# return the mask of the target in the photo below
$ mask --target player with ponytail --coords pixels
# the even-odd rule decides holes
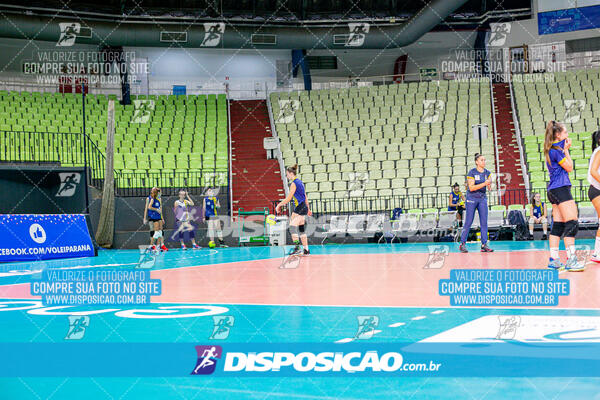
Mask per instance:
[[[577,206],[571,194],[571,183],[568,174],[573,170],[574,164],[569,152],[571,140],[564,124],[556,121],[549,121],[546,128],[544,147],[544,154],[549,175],[549,182],[547,186],[547,197],[553,206],[552,211],[553,223],[549,238],[550,256],[548,268],[553,269],[565,269],[569,271],[584,271],[585,265],[577,260],[575,248],[575,237],[578,231],[578,213]],[[563,264],[560,260],[559,251],[560,240],[563,235],[565,247],[567,251],[567,263]]]
[[[588,192],[589,199],[595,208],[600,220],[600,157],[599,153],[600,149],[600,129],[592,134],[592,155],[590,159],[588,173],[588,181],[590,185]],[[590,260],[600,264],[600,225],[596,233],[594,252]]]
[[[289,255],[309,255],[308,243],[307,236],[305,232],[305,215],[312,215],[308,205],[308,202],[303,182],[297,176],[297,164],[286,168],[286,173],[287,179],[291,182],[288,196],[276,206],[276,212],[280,213],[281,207],[291,202],[293,198],[295,207],[291,216],[289,227],[294,244],[294,248]],[[302,243],[303,249],[301,248],[300,243]]]

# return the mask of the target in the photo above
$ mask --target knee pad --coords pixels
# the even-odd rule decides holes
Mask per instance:
[[[579,225],[577,220],[570,220],[565,223],[565,237],[575,237],[578,231]]]
[[[158,239],[162,237],[162,231],[155,231],[154,235],[153,236],[154,239]]]
[[[150,231],[150,237],[153,238],[154,238],[154,235],[155,231]]]
[[[290,225],[289,229],[291,234],[294,235],[294,234],[299,235],[299,230],[298,226]]]
[[[305,232],[305,224],[303,224],[299,226],[298,229],[300,233],[304,234]]]
[[[565,229],[565,223],[563,222],[557,222],[555,221],[552,226],[551,232],[550,233],[551,235],[561,237]]]

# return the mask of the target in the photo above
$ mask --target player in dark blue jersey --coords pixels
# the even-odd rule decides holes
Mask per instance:
[[[149,223],[150,227],[150,232],[151,238],[150,249],[154,251],[156,248],[154,243],[156,242],[160,247],[161,251],[166,251],[168,250],[164,244],[163,233],[163,229],[164,221],[162,213],[162,205],[160,189],[156,187],[153,187],[150,194],[146,200],[144,212],[144,224]]]
[[[491,174],[489,170],[485,169],[485,157],[480,154],[475,154],[475,161],[476,167],[470,170],[467,175],[467,179],[468,189],[466,199],[466,216],[461,237],[460,252],[467,253],[466,242],[475,214],[476,210],[479,215],[481,234],[481,252],[490,252],[494,251],[487,245],[488,234],[488,207],[486,193],[486,188],[491,186]]]
[[[530,205],[530,214],[529,223],[530,239],[533,239],[534,224],[542,224],[543,230],[543,236],[542,240],[547,240],[547,229],[548,225],[546,204],[541,201],[541,197],[539,193],[534,193],[532,197],[532,201]]]
[[[588,172],[588,181],[590,184],[588,191],[588,196],[594,207],[600,220],[600,156],[598,155],[600,152],[600,130],[593,132],[591,147],[592,152],[589,163]],[[594,251],[590,259],[591,262],[600,263],[600,225],[596,233]]]
[[[554,121],[547,123],[544,146],[544,154],[549,176],[549,181],[547,187],[549,200],[553,206],[552,211],[553,223],[549,238],[550,256],[548,268],[553,269],[565,269],[569,271],[584,271],[585,265],[577,260],[575,247],[575,237],[578,231],[578,213],[577,206],[571,194],[571,183],[568,175],[573,169],[574,164],[569,152],[571,140],[564,124]],[[567,263],[563,264],[560,260],[559,252],[560,238],[564,235],[565,247],[567,251]]]
[[[216,232],[220,247],[227,247],[224,242],[221,224],[218,214],[218,209],[221,207],[217,196],[218,188],[210,188],[208,191],[203,203],[203,216],[208,225],[207,234],[209,238],[209,247],[213,247],[215,232]]]
[[[458,183],[454,183],[449,199],[448,211],[457,211],[456,215],[456,219],[460,226],[462,222],[462,218],[464,209],[465,202],[465,198],[460,190],[460,186]]]
[[[312,213],[309,208],[304,185],[302,181],[297,176],[297,165],[286,168],[286,175],[289,182],[291,182],[288,196],[276,206],[276,212],[280,213],[281,207],[289,203],[293,200],[294,204],[294,208],[291,217],[289,227],[295,247],[290,254],[302,255],[309,255],[310,253],[308,246],[307,236],[305,232],[305,216],[310,216]],[[302,250],[300,244],[305,248]]]

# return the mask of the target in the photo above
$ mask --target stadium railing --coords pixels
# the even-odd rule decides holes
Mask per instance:
[[[53,166],[58,167],[87,167],[89,171],[89,184],[96,188],[101,190],[103,186],[105,170],[105,156],[90,137],[82,133],[25,132],[21,131],[0,131],[0,163],[8,163],[15,166],[28,164]],[[154,186],[160,186],[165,195],[176,194],[182,187],[194,195],[201,194],[206,187],[227,186],[227,172],[215,169],[204,169],[193,171],[159,171],[161,172],[114,170],[116,195],[125,197],[140,196],[147,195],[150,188]]]
[[[104,179],[104,173],[105,157],[92,140],[86,135],[82,133],[31,132],[17,131],[0,131],[0,162],[15,164],[45,164],[66,167],[86,167],[90,169],[89,184],[100,189]]]
[[[150,189],[155,186],[160,187],[163,195],[176,195],[180,189],[185,189],[192,195],[203,195],[206,187],[227,187],[227,172],[221,171],[203,169],[203,170],[181,172],[175,171],[148,172],[122,171],[116,170],[115,183],[115,187],[116,195],[121,197],[144,196],[148,194]]]
[[[433,209],[440,211],[447,211],[450,191],[440,191],[436,194],[395,196],[379,197],[354,197],[331,199],[308,200],[310,208],[314,216],[327,215],[346,215],[370,213],[390,213],[396,208],[400,208],[405,212],[413,210],[425,213]],[[488,207],[503,206],[501,202],[503,198],[509,204],[521,202],[522,198],[527,198],[527,193],[533,193],[537,192],[541,194],[542,201],[546,202],[548,207],[552,206],[546,200],[546,187],[534,187],[527,189],[496,190],[488,192]],[[581,183],[581,185],[572,187],[571,191],[574,198],[577,202],[588,202],[587,193],[589,186]],[[272,201],[271,212],[274,213],[278,201]],[[289,207],[283,207],[282,214],[287,215]],[[527,204],[520,204],[527,208]]]
[[[292,83],[282,86],[275,78],[265,79],[261,77],[251,78],[239,78],[231,77],[224,86],[224,82],[213,77],[202,79],[157,79],[149,76],[148,87],[143,89],[138,85],[131,85],[131,95],[151,95],[172,94],[172,85],[186,85],[187,94],[210,94],[227,92],[230,99],[265,99],[269,91],[291,91],[304,90],[304,83]],[[448,56],[442,55],[436,64],[430,67],[437,67],[436,75],[432,76],[423,75],[419,73],[409,73],[402,75],[359,76],[343,77],[321,76],[313,72],[312,79],[312,89],[323,89],[346,88],[354,86],[373,86],[407,82],[447,80],[453,78],[466,79],[484,75],[480,74],[476,71],[465,71],[461,73],[451,72],[444,73],[439,66],[444,60],[448,60]],[[495,72],[503,77],[505,81],[517,78],[541,76],[537,71],[546,70],[550,73],[551,68],[561,68],[568,71],[593,68],[597,68],[597,56],[589,52],[579,52],[566,55],[566,60],[538,60],[529,62],[528,72],[522,74],[507,72]],[[11,73],[5,72],[0,75],[0,89],[24,91],[57,92],[61,76],[51,76],[45,77],[35,74]],[[120,81],[115,82],[111,79],[101,83],[95,84],[90,83],[88,90],[90,94],[110,94],[120,96],[121,90]],[[78,75],[70,74],[65,77],[71,77],[75,81],[83,81],[96,82],[99,77],[95,75]],[[499,46],[498,51],[504,51]]]

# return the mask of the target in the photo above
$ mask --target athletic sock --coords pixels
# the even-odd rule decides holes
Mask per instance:
[[[567,247],[567,258],[569,259],[576,256],[576,252],[575,247],[574,245],[571,245]]]
[[[550,258],[555,259],[559,259],[559,249],[557,248],[550,248]]]
[[[593,255],[597,257],[600,256],[600,237],[596,236],[595,241],[595,243]]]

